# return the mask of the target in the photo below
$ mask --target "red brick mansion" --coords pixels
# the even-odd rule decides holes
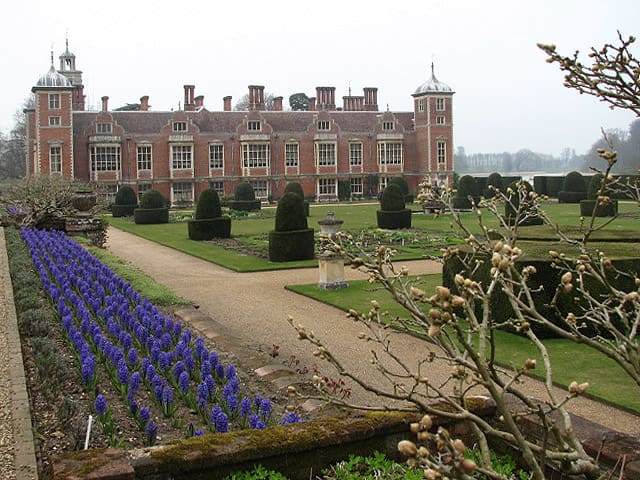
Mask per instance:
[[[130,185],[140,194],[151,187],[157,189],[174,203],[193,201],[204,188],[212,187],[222,195],[232,195],[239,181],[250,181],[258,198],[279,197],[289,181],[298,181],[308,196],[320,201],[337,200],[339,182],[347,182],[354,197],[373,195],[392,177],[404,176],[413,192],[425,177],[449,183],[453,174],[452,88],[436,79],[434,74],[413,93],[413,112],[379,111],[376,88],[364,88],[362,96],[344,96],[342,106],[336,106],[335,87],[316,87],[316,97],[309,99],[309,111],[283,111],[283,97],[274,98],[273,110],[265,110],[264,86],[249,86],[247,111],[233,111],[231,96],[223,97],[221,112],[205,108],[203,96],[195,96],[194,85],[184,85],[184,103],[179,111],[151,111],[148,96],[141,97],[139,109],[134,111],[114,111],[109,109],[108,96],[102,97],[101,111],[86,111],[81,72],[76,69],[75,58],[68,48],[61,56],[59,71],[52,65],[33,88],[35,107],[27,112],[28,141],[27,170],[29,174],[59,175],[100,184],[108,194],[114,194],[119,185]]]

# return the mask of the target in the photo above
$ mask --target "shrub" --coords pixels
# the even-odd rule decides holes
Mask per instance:
[[[341,201],[346,201],[350,200],[351,196],[351,186],[349,180],[338,180],[338,199]]]
[[[248,182],[241,182],[237,187],[235,193],[235,200],[246,201],[255,201],[256,199],[254,190],[252,185]]]
[[[400,186],[395,183],[390,183],[385,189],[381,198],[381,210],[377,210],[377,223],[379,228],[390,229],[411,228],[411,210],[405,208],[405,201]]]
[[[383,192],[381,199],[381,210],[389,212],[396,212],[401,211],[405,209],[405,202],[403,193],[401,187],[396,183],[390,183]]]
[[[468,197],[472,197],[477,204],[478,198],[475,178],[470,175],[464,175],[459,180],[457,186],[457,191],[453,200],[453,207],[456,209],[471,209],[471,201]]]
[[[140,208],[145,209],[158,209],[165,208],[168,203],[164,196],[157,190],[153,189],[148,189],[142,196],[140,203]]]
[[[135,192],[128,184],[120,187],[116,194],[114,204],[111,206],[111,210],[114,217],[123,217],[132,215],[134,210],[137,206],[137,197]]]
[[[596,210],[595,217],[612,217],[618,215],[618,200],[614,199],[610,200],[610,202],[606,204],[602,204],[597,200],[588,199],[580,201],[580,215],[584,217],[591,217],[595,208]]]
[[[523,226],[539,225],[543,224],[543,219],[530,210],[528,193],[534,190],[529,182],[524,181],[520,184],[520,182],[515,182],[510,185],[510,188],[515,192],[510,198],[510,202],[505,202],[505,220],[512,226],[516,220],[518,220],[518,225]],[[526,192],[527,193],[521,206],[521,195]],[[524,188],[524,192],[518,190],[519,188]]]
[[[155,224],[168,223],[169,219],[169,208],[167,207],[168,203],[164,196],[158,191],[154,189],[145,191],[141,199],[139,208],[134,209],[134,220],[136,224]]]
[[[590,180],[588,185],[587,194],[587,199],[593,200],[597,199],[599,191],[602,185],[603,174],[599,173],[593,175]]]
[[[260,200],[256,199],[253,187],[249,182],[241,182],[237,187],[235,193],[235,199],[228,202],[230,208],[234,210],[243,211],[253,211],[262,209]]]
[[[308,228],[306,216],[304,211],[303,198],[295,192],[290,191],[285,193],[278,203],[276,213],[275,230],[280,232],[300,230]]]
[[[586,199],[587,195],[586,191],[582,192],[570,191],[560,191],[557,195],[559,203],[564,203],[571,204],[580,203],[581,201]]]
[[[217,218],[222,216],[222,212],[219,197],[216,191],[210,188],[208,188],[201,193],[198,199],[195,214],[195,220]]]
[[[301,185],[297,182],[289,182],[285,188],[284,193],[292,192],[298,194],[301,198],[305,199],[304,191]],[[305,200],[304,205],[305,215],[308,217],[310,214],[310,207],[309,202]]]
[[[269,232],[269,260],[276,262],[292,261],[310,259],[314,257],[315,243],[314,230],[308,227],[307,220],[304,209],[304,202],[301,196],[291,191],[284,194],[278,203],[276,213],[275,230]]]
[[[495,194],[495,190],[502,191],[504,187],[503,184],[503,178],[501,174],[495,172],[491,173],[487,179],[487,183],[486,187],[484,191],[484,196],[487,198],[492,198]],[[489,188],[491,185],[494,189]]]
[[[576,171],[569,172],[565,178],[562,190],[566,192],[587,192],[587,188],[584,177],[581,173]]]
[[[231,234],[231,218],[228,216],[221,216],[217,218],[197,219],[187,221],[188,229],[188,234],[190,239],[199,241],[204,240],[210,240],[214,238],[230,238]]]

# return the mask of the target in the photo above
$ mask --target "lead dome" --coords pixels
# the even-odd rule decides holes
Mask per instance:
[[[52,65],[47,73],[40,76],[36,85],[38,87],[72,87],[72,85],[68,78],[61,74],[57,72],[53,65]]]
[[[432,63],[431,68],[431,78],[417,88],[414,95],[420,95],[430,93],[454,93],[451,87],[445,83],[438,80],[435,75],[434,71],[434,67]]]

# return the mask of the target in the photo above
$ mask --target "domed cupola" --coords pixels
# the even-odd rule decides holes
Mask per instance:
[[[454,92],[450,86],[438,80],[435,75],[434,70],[434,66],[432,62],[431,67],[431,78],[417,88],[413,96],[419,96],[427,94],[453,94]]]
[[[57,72],[55,68],[52,64],[48,72],[40,76],[37,82],[36,87],[40,88],[45,87],[59,88],[62,87],[72,87],[71,83],[67,77]]]

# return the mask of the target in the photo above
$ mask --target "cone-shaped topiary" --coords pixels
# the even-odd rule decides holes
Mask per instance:
[[[411,228],[411,210],[405,208],[405,200],[400,186],[395,183],[390,183],[385,189],[381,197],[381,210],[377,210],[377,223],[379,228],[392,229]]]
[[[228,202],[229,207],[234,210],[245,211],[253,211],[262,209],[260,200],[256,199],[253,187],[249,182],[241,182],[237,187],[235,191],[235,199]]]
[[[129,185],[124,185],[119,188],[115,197],[114,204],[111,206],[111,210],[114,217],[122,217],[132,215],[134,210],[137,206],[137,197],[135,192]]]
[[[477,200],[478,194],[476,191],[476,183],[474,177],[470,175],[464,175],[459,180],[457,184],[457,191],[453,200],[453,207],[456,209],[471,209],[471,202],[469,198],[470,196]]]
[[[169,213],[168,203],[164,196],[158,191],[154,189],[151,189],[144,192],[140,202],[140,208],[134,209],[134,220],[136,224],[149,224],[168,223]]]
[[[302,186],[297,182],[289,182],[285,188],[284,193],[293,192],[299,195],[304,199],[304,192]],[[305,215],[308,217],[310,213],[310,209],[309,202],[304,201],[304,207]]]
[[[195,219],[204,219],[217,218],[222,216],[222,211],[218,194],[213,188],[208,188],[201,193],[198,199],[195,214]]]
[[[409,187],[407,181],[402,177],[394,177],[389,180],[389,184],[396,184],[400,187],[405,200],[405,203],[409,202],[413,202],[413,195],[409,191]]]
[[[256,200],[254,190],[252,185],[248,182],[241,182],[237,187],[235,193],[235,199],[238,200],[248,201],[252,201]]]
[[[279,262],[310,259],[314,257],[315,242],[313,229],[308,228],[302,197],[298,194],[290,191],[285,193],[279,201],[276,212],[275,229],[269,233],[269,261]]]
[[[566,175],[564,182],[562,191],[558,192],[558,201],[561,203],[577,203],[587,198],[587,185],[583,176],[580,172],[572,171]]]
[[[503,179],[502,175],[497,172],[493,172],[488,176],[487,181],[487,187],[484,193],[485,198],[491,198],[495,196],[497,191],[502,191],[504,187],[503,183]]]

